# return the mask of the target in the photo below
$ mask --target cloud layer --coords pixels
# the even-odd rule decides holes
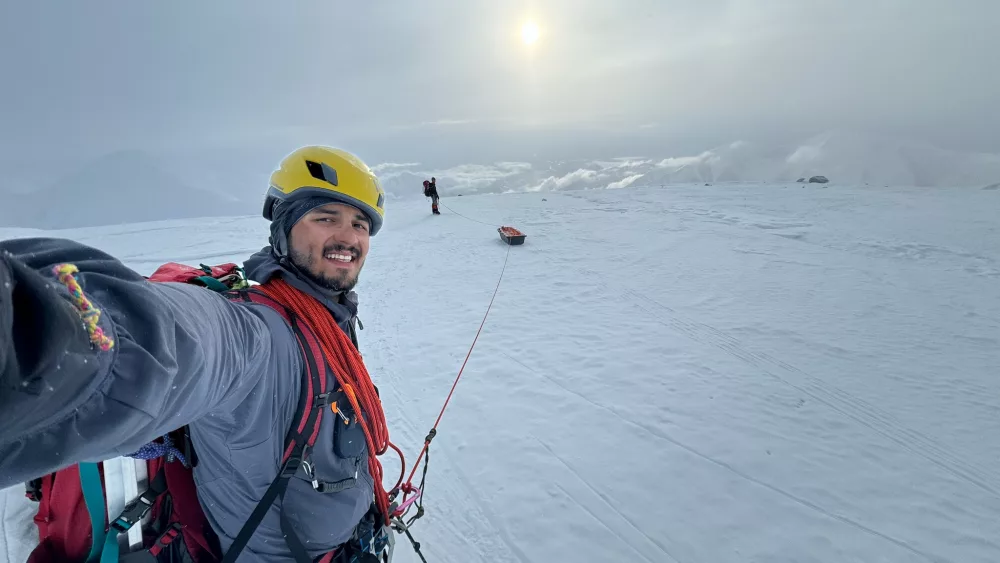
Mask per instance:
[[[443,169],[424,169],[417,165],[394,168],[381,175],[385,188],[397,197],[421,197],[422,180],[436,177],[442,195],[597,189],[619,189],[631,186],[664,186],[676,183],[760,182],[791,182],[816,175],[825,175],[835,184],[864,184],[918,186],[982,186],[1000,180],[1000,155],[946,150],[900,138],[840,131],[830,131],[789,146],[768,146],[742,141],[733,142],[690,156],[674,156],[662,158],[625,158],[592,161],[508,162],[492,164],[469,164]]]
[[[955,149],[1000,152],[999,74],[995,70],[1000,44],[1000,3],[995,0],[544,0],[433,0],[389,6],[378,3],[301,0],[290,7],[276,3],[102,0],[96,3],[5,2],[0,10],[0,62],[7,87],[0,89],[0,166],[11,184],[42,187],[91,159],[122,149],[139,149],[172,159],[185,168],[196,159],[210,163],[231,152],[244,151],[236,167],[259,167],[258,153],[273,162],[299,145],[317,142],[347,147],[373,162],[420,162],[431,168],[500,160],[528,162],[607,158],[607,154],[695,155],[737,138],[760,144],[786,143],[837,126],[921,138]],[[539,23],[541,39],[530,49],[520,42],[518,29],[528,17]]]
[[[619,189],[641,186],[668,186],[681,183],[718,184],[729,182],[787,182],[822,174],[832,181],[827,187],[850,184],[995,188],[1000,182],[1000,154],[949,151],[903,139],[844,132],[828,132],[789,146],[768,146],[742,141],[733,142],[689,156],[628,157],[592,160],[522,161],[431,167],[415,162],[385,162],[374,166],[390,199],[422,199],[422,181],[436,176],[442,196],[578,190]],[[34,193],[6,195],[0,210],[0,226],[42,227],[46,228],[205,216],[259,214],[269,170],[266,165],[245,172],[252,181],[233,184],[233,167],[214,160],[216,175],[206,176],[186,167],[173,167],[161,159],[141,151],[120,151],[88,163]]]

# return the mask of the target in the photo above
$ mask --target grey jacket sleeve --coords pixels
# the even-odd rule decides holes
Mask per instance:
[[[214,413],[228,413],[253,390],[271,362],[271,335],[259,312],[203,288],[185,284],[150,282],[105,253],[71,241],[55,239],[21,239],[0,242],[0,489],[82,461],[97,461],[134,452],[142,445],[174,429]],[[73,276],[99,319],[91,329],[100,328],[111,346],[100,346],[94,330],[88,330],[78,302],[53,271],[57,264],[73,264],[80,271]]]

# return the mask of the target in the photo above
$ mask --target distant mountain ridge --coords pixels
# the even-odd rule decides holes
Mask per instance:
[[[645,179],[648,183],[667,182],[788,182],[817,175],[826,175],[833,183],[862,185],[866,184],[897,185],[922,187],[977,186],[1000,180],[1000,155],[957,152],[903,139],[846,132],[825,132],[787,150],[774,149],[743,142],[738,142],[708,150],[696,156],[664,159],[651,168]]]
[[[501,163],[482,165],[465,165],[444,169],[424,169],[418,164],[394,165],[380,174],[386,190],[400,197],[420,197],[421,180],[436,176],[441,194],[502,193],[512,191],[550,191],[584,189],[613,189],[631,186],[653,186],[683,183],[750,182],[780,183],[820,175],[828,177],[831,184],[884,185],[927,187],[982,187],[1000,182],[1000,155],[957,152],[899,138],[830,130],[796,145],[777,147],[738,141],[719,146],[696,155],[663,158],[647,157],[613,159],[608,161],[554,161],[542,163]]]
[[[422,199],[422,181],[436,176],[441,196],[515,192],[608,189],[690,183],[760,182],[783,183],[820,175],[829,178],[828,188],[840,185],[883,185],[929,187],[972,187],[994,189],[1000,182],[1000,155],[951,151],[900,138],[831,130],[790,146],[766,146],[740,140],[690,156],[650,156],[573,161],[472,163],[444,168],[430,168],[417,163],[383,163],[374,165],[389,199]],[[270,164],[248,163],[232,159],[213,160],[211,169],[200,173],[198,166],[175,173],[145,152],[136,150],[113,153],[94,161],[35,193],[7,193],[0,208],[0,226],[56,229],[155,220],[259,214]],[[230,196],[180,179],[185,178],[221,178]],[[247,167],[261,170],[256,181],[245,181]],[[223,173],[229,169],[244,171],[243,176]]]
[[[45,188],[29,194],[11,194],[6,196],[0,220],[4,226],[51,229],[68,228],[146,221],[232,215],[240,214],[239,210],[246,207],[240,200],[214,192],[188,186],[144,151],[120,151],[100,158],[52,183]]]

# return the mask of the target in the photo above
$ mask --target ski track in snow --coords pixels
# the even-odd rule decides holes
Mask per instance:
[[[845,561],[983,563],[1000,561],[1000,429],[1000,288],[1000,231],[993,211],[1000,205],[997,191],[736,185],[716,185],[446,198],[440,216],[430,216],[429,204],[392,201],[383,232],[375,238],[360,286],[361,350],[385,406],[391,438],[406,454],[407,474],[470,346],[509,250],[509,261],[495,304],[430,450],[425,515],[411,529],[431,562],[645,561],[661,563]],[[240,262],[267,243],[267,223],[252,217],[124,225],[49,232],[0,229],[0,236],[68,236],[106,250],[147,276],[160,262]],[[30,504],[8,502],[6,530],[29,530]],[[500,224],[512,224],[529,234],[524,247],[506,247],[495,233]],[[405,536],[396,536],[396,562],[418,562]],[[382,460],[390,486],[400,473],[392,450]],[[7,553],[23,553],[31,538],[8,538]]]
[[[677,440],[646,424],[634,421],[613,409],[595,402],[567,389],[567,391],[579,396],[597,408],[608,411],[617,418],[644,431],[658,439],[665,441],[686,451],[710,463],[718,466],[736,475],[740,478],[765,488],[819,513],[877,537],[884,539],[930,561],[938,561],[938,559],[917,550],[904,542],[875,530],[848,518],[831,512],[811,502],[768,483],[746,474],[727,463],[711,457],[688,445]],[[596,495],[610,505],[608,499],[574,471],[571,466],[556,454],[550,447],[539,440],[546,449],[561,462]],[[654,543],[666,554],[677,561],[660,543],[642,534]],[[509,358],[540,376],[546,377],[515,359]],[[618,513],[622,518],[628,520],[625,516]]]
[[[670,316],[661,320],[667,326],[682,332],[696,341],[710,344],[756,367],[763,373],[810,396],[846,416],[975,485],[994,497],[1000,498],[999,484],[990,482],[1000,477],[950,452],[943,446],[921,434],[904,427],[897,421],[870,403],[823,382],[796,367],[763,353],[748,350],[736,339],[710,326],[684,318],[671,308],[633,290],[627,289],[622,292],[637,302],[643,302],[665,311]],[[795,383],[788,378],[777,374],[776,369],[795,377],[805,379],[804,383]]]
[[[536,437],[532,437],[541,445],[583,484],[591,493],[602,501],[603,507],[609,510],[625,522],[630,529],[638,534],[645,540],[652,544],[664,555],[674,562],[679,563],[678,559],[672,555],[664,545],[644,532],[627,516],[615,508],[610,499],[585,479],[565,460],[556,453],[552,448]],[[631,545],[615,531],[578,500],[573,498],[573,502],[589,513],[624,543]],[[557,484],[560,490],[572,499],[566,490]],[[646,555],[639,554],[644,558],[651,561]]]

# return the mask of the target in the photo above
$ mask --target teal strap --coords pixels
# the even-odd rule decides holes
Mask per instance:
[[[92,528],[92,547],[86,563],[97,563],[101,554],[106,535],[105,528],[106,517],[105,508],[105,502],[101,480],[97,464],[91,463],[79,463],[79,469],[81,486],[86,505],[89,511]]]
[[[119,563],[119,552],[118,533],[114,532],[107,535],[101,556],[100,563]]]
[[[82,491],[90,516],[92,528],[92,546],[86,563],[118,563],[119,557],[118,535],[113,529],[111,534],[106,533],[106,522],[105,499],[99,471],[97,464],[91,463],[79,463],[79,469]]]
[[[229,290],[229,288],[221,282],[214,278],[210,276],[201,276],[196,279],[202,282],[208,288],[218,292],[224,292]]]

